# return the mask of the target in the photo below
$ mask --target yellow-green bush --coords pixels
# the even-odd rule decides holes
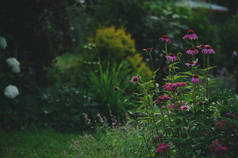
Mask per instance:
[[[143,57],[138,53],[136,53],[135,45],[135,41],[132,39],[130,34],[127,34],[123,28],[116,29],[115,27],[110,27],[106,28],[99,28],[96,33],[95,37],[91,37],[88,42],[83,48],[79,48],[75,54],[64,54],[60,56],[56,57],[55,62],[49,70],[49,74],[50,78],[53,82],[57,82],[63,83],[67,81],[74,85],[79,85],[79,84],[87,81],[88,72],[93,68],[97,67],[97,62],[99,61],[106,66],[108,62],[118,63],[118,66],[123,60],[127,60],[129,64],[134,70],[135,72],[148,78],[152,77],[152,73],[150,69],[143,60]]]
[[[99,28],[96,32],[94,39],[90,39],[89,41],[95,43],[95,47],[93,51],[95,56],[95,60],[99,59],[103,62],[109,60],[113,62],[118,62],[119,64],[121,60],[127,60],[132,67],[136,72],[137,73],[145,76],[149,78],[153,75],[150,69],[143,60],[143,57],[138,53],[136,53],[135,45],[135,41],[132,39],[130,34],[127,34],[123,28],[116,29],[113,25],[112,27],[103,28]]]
[[[99,58],[103,61],[108,59],[113,61],[117,60],[119,61],[125,58],[126,56],[131,55],[135,53],[135,41],[132,39],[130,34],[127,34],[123,28],[116,29],[116,28],[112,26],[113,27],[102,28],[100,28],[96,31],[96,35],[94,41],[96,45],[94,52],[98,59]]]
[[[126,58],[129,62],[132,67],[136,72],[137,73],[149,79],[152,77],[152,72],[151,70],[146,64],[143,60],[143,57],[140,55],[142,54],[136,53],[132,56],[129,56]]]

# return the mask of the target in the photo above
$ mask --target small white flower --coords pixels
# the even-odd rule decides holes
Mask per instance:
[[[234,56],[238,56],[238,52],[234,50],[233,53]]]
[[[11,69],[13,73],[20,73],[20,63],[16,58],[12,57],[11,58],[7,58],[6,61],[8,65]]]
[[[82,4],[85,3],[85,0],[80,0],[81,5]]]
[[[8,85],[5,89],[4,94],[5,96],[11,99],[15,99],[14,98],[19,95],[19,92],[16,86],[12,85]]]

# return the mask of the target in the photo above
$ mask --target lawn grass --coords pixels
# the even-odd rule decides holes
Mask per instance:
[[[72,157],[76,157],[76,153],[71,153],[74,151],[70,151],[70,144],[72,144],[72,139],[77,136],[75,135],[77,134],[64,134],[53,131],[55,130],[47,129],[40,129],[36,130],[32,130],[14,131],[10,132],[0,131],[0,158],[57,158],[66,157],[65,155],[70,152]]]
[[[1,138],[0,139],[0,158],[126,158],[130,157],[131,158],[146,157],[147,153],[150,153],[144,144],[142,137],[138,135],[138,131],[133,128],[125,128],[120,127],[116,128],[105,127],[97,128],[97,131],[88,133],[87,134],[86,130],[84,134],[65,134],[57,132],[53,130],[48,129],[28,130],[9,132],[0,131]]]

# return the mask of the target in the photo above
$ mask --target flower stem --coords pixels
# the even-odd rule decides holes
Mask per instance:
[[[168,54],[168,52],[167,43],[165,43],[165,50],[167,56]]]
[[[210,58],[209,60],[209,55],[207,55],[207,69],[206,82],[206,96],[208,99],[209,95],[209,86],[208,82],[209,72],[209,62]]]

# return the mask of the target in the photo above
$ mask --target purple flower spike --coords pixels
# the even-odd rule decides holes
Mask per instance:
[[[191,80],[193,84],[199,84],[200,83],[200,79],[199,79],[198,75],[195,74],[192,79],[193,80]]]
[[[198,50],[193,48],[191,48],[185,52],[188,54],[193,55],[198,53]]]
[[[168,35],[164,35],[160,38],[159,39],[160,41],[168,43],[169,42],[171,42],[171,40]]]
[[[178,60],[176,56],[172,53],[171,53],[167,55],[166,58],[168,61],[173,62],[177,61]]]
[[[209,45],[204,45],[204,49],[203,47],[202,52],[204,54],[215,54],[215,52],[213,48]]]
[[[183,39],[196,40],[198,40],[198,36],[197,35],[194,31],[195,30],[191,30],[191,29],[186,32],[188,33],[184,35]]]

